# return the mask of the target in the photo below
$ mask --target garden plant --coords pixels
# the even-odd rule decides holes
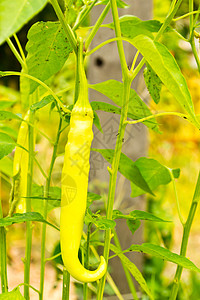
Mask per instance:
[[[198,71],[200,71],[200,63],[196,43],[200,36],[198,32],[200,7],[192,0],[188,0],[188,12],[180,17],[178,13],[183,0],[172,0],[168,11],[163,22],[154,19],[145,21],[133,15],[126,15],[127,4],[121,0],[48,0],[57,17],[57,21],[40,21],[33,24],[28,31],[26,45],[24,49],[18,35],[19,30],[45,7],[47,0],[20,0],[12,1],[0,0],[0,45],[6,42],[21,67],[21,72],[10,70],[0,71],[1,82],[5,83],[4,78],[18,77],[20,98],[18,102],[0,99],[0,129],[0,165],[1,179],[10,182],[10,197],[7,202],[9,206],[8,213],[0,201],[0,258],[1,290],[0,299],[30,299],[30,289],[34,290],[40,300],[44,299],[45,262],[60,258],[63,265],[62,272],[63,287],[62,300],[70,299],[70,277],[81,283],[81,299],[103,299],[109,292],[104,288],[109,284],[118,299],[125,299],[111,277],[109,261],[118,256],[121,262],[118,268],[124,270],[132,299],[161,299],[159,295],[151,289],[144,275],[125,254],[129,252],[140,252],[151,257],[170,262],[176,265],[176,272],[171,280],[170,293],[165,299],[182,299],[179,293],[182,271],[186,269],[196,272],[200,270],[191,260],[186,257],[188,240],[200,197],[200,178],[199,174],[191,188],[194,192],[187,218],[183,218],[176,185],[181,173],[179,166],[172,168],[162,164],[157,160],[145,156],[133,161],[123,153],[123,147],[126,128],[141,123],[160,138],[159,122],[166,116],[183,119],[182,126],[192,126],[200,130],[200,120],[195,111],[192,99],[187,83],[175,58],[177,53],[172,54],[165,44],[165,34],[172,38],[176,36],[190,45]],[[131,182],[132,198],[145,194],[156,198],[156,191],[160,185],[172,184],[174,189],[174,197],[183,231],[179,254],[171,251],[162,245],[150,243],[132,244],[126,249],[122,249],[116,230],[116,219],[123,219],[127,220],[127,229],[134,233],[141,226],[141,221],[167,224],[172,221],[146,211],[132,210],[125,214],[119,209],[114,209],[118,171]],[[92,54],[109,43],[116,43],[122,72],[121,82],[113,79],[90,85],[87,78],[87,64]],[[24,281],[10,291],[7,273],[7,233],[14,224],[26,222],[25,236]],[[98,153],[106,160],[109,177],[109,189],[100,210],[96,203],[102,200],[102,195],[88,191],[88,184],[91,151]],[[101,132],[103,132],[97,111],[120,115],[116,144],[114,149],[100,149],[92,148],[94,126]],[[181,111],[157,111],[155,114],[131,86],[141,70],[143,70],[143,78],[150,95],[155,104],[159,103],[162,86],[171,93],[171,101],[176,101]],[[35,228],[34,224],[41,224],[40,288],[38,289],[30,284],[32,240]],[[51,257],[46,256],[46,237],[48,230],[53,228],[60,239],[60,250]],[[66,78],[59,88],[54,84],[69,61],[73,61],[75,76],[68,83]],[[94,47],[91,43],[102,26],[113,31],[115,36]],[[37,141],[44,138],[52,148],[51,154],[47,153],[49,166],[45,166],[39,158],[44,148],[37,149]],[[89,101],[89,88],[109,97],[113,104],[96,101]],[[127,65],[124,49],[126,42],[137,50],[131,66]],[[44,116],[50,118],[55,117],[57,129],[55,134],[46,134]],[[60,157],[64,158],[59,174],[60,186],[56,184],[52,177],[56,161]],[[101,13],[93,26],[87,23],[92,9],[98,5],[102,7]],[[188,19],[188,34],[184,37],[175,24],[184,19]],[[55,222],[49,217],[53,210],[60,208],[60,225]],[[108,24],[103,21],[109,12],[114,20]],[[57,151],[64,142],[63,154]],[[124,15],[119,18],[119,8],[123,9]],[[43,185],[36,179],[42,175]],[[73,100],[69,103],[66,93]],[[12,174],[7,171],[11,166]]]

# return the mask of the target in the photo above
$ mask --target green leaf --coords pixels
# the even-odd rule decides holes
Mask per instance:
[[[0,109],[3,109],[8,108],[12,106],[16,103],[16,101],[12,101],[4,100],[5,101],[0,101]]]
[[[162,25],[161,21],[155,20],[150,20],[144,21],[137,17],[133,15],[125,15],[119,18],[121,30],[121,32],[124,37],[131,38],[131,39],[141,34],[145,35],[153,39],[153,33],[154,33],[158,32]],[[114,25],[115,24],[112,23],[104,25],[104,26],[109,28],[114,29]],[[168,26],[165,32],[174,31]]]
[[[10,292],[7,292],[0,294],[0,300],[25,300],[25,299],[20,292],[18,287],[16,288]]]
[[[134,182],[135,185],[140,187],[142,190],[151,194],[153,194],[153,193],[148,185],[148,184],[144,179],[140,172],[140,171],[132,160],[122,153],[121,154],[119,165],[119,172],[124,175],[127,179],[133,182]],[[113,149],[94,149],[94,148],[91,150],[98,152],[111,164],[113,159],[114,151]]]
[[[172,262],[181,266],[184,268],[194,271],[200,272],[200,269],[195,266],[190,260],[185,257],[172,252],[169,250],[160,246],[148,243],[144,243],[141,245],[132,245],[129,249],[132,251],[142,252],[165,260],[168,261]]]
[[[114,210],[113,213],[113,219],[119,219],[136,220],[145,220],[157,222],[170,222],[165,220],[164,220],[150,213],[144,211],[138,210],[131,211],[129,215],[125,215],[121,212],[118,210]]]
[[[144,21],[137,17],[133,15],[125,15],[119,18],[120,22],[121,31],[123,36],[129,38],[133,38],[137,36],[138,35],[143,34],[153,39],[153,35],[152,33],[158,32],[162,24],[160,21],[156,20],[152,20]],[[112,29],[114,29],[114,24],[112,23],[108,24],[106,24],[106,27],[108,27]]]
[[[53,101],[54,101],[54,97],[51,95],[47,95],[49,96],[46,96],[40,101],[31,105],[30,110],[35,111],[44,107]]]
[[[97,201],[101,199],[102,197],[99,195],[95,193],[88,192],[87,195],[87,207],[88,207],[95,201]]]
[[[4,133],[0,132],[0,160],[5,156],[6,156],[10,153],[12,152],[16,145],[13,139],[8,135]]]
[[[0,120],[9,120],[16,119],[21,120],[21,118],[17,115],[11,112],[7,111],[0,111]]]
[[[127,223],[127,227],[128,225],[129,229],[134,236],[135,231],[140,227],[141,223],[141,221],[139,220],[129,220],[128,218]]]
[[[152,300],[154,299],[143,276],[134,263],[129,260],[123,253],[121,253],[117,247],[111,244],[111,247],[110,247],[113,252],[117,254],[120,259],[127,268],[134,278],[139,284],[140,286]]]
[[[32,186],[32,197],[31,195],[33,209],[38,212],[42,215],[43,215],[44,209],[44,200],[48,199],[48,203],[47,210],[49,212],[53,209],[61,206],[61,188],[56,186],[51,186],[49,190],[49,196],[48,198],[44,198],[44,186],[41,186],[34,184]],[[87,195],[87,207],[88,207],[95,201],[97,201],[101,199],[100,195],[94,193],[88,192]],[[1,163],[0,165],[0,170],[1,168]]]
[[[0,28],[1,26],[0,37],[0,44],[2,44],[5,40],[16,32],[35,15],[42,9],[47,2],[47,0],[13,0],[15,1],[0,0],[0,17],[1,23]]]
[[[12,137],[16,139],[17,139],[18,134],[16,130],[11,127],[7,126],[3,125],[5,124],[0,123],[0,131],[4,132],[8,134]]]
[[[148,64],[147,63],[147,67],[144,70],[144,79],[148,90],[153,100],[156,104],[158,104],[160,100],[160,94],[162,86],[162,83],[159,77],[158,76]]]
[[[50,187],[49,192],[49,196],[48,198],[44,198],[44,186],[41,186],[34,184],[32,186],[32,197],[31,195],[32,202],[32,206],[34,210],[34,211],[39,212],[42,216],[44,213],[44,208],[45,204],[44,200],[46,200],[48,199],[47,211],[48,213],[53,209],[61,206],[61,188],[59,187]]]
[[[0,171],[9,177],[12,177],[13,175],[13,160],[11,159],[7,156],[6,156],[0,160]]]
[[[122,100],[123,98],[123,85],[121,82],[114,80],[109,80],[96,84],[90,84],[89,87],[103,94],[109,98],[117,105],[121,107],[123,106]],[[147,106],[132,88],[130,91],[129,107],[128,111],[129,115],[130,118],[136,120],[152,115],[152,114]],[[159,132],[159,130],[157,122],[155,118],[152,118],[151,120],[143,122],[145,125],[157,132]],[[112,109],[114,110],[114,108],[108,105],[99,104],[99,108],[106,111]],[[94,103],[96,104],[91,104],[95,106],[96,106],[96,111],[98,108],[98,104]],[[115,108],[116,113],[120,111]]]
[[[93,122],[94,124],[101,133],[103,133],[103,130],[101,126],[99,118],[96,112],[94,111],[93,110],[94,117]]]
[[[100,229],[100,230],[104,230],[113,229],[116,225],[116,223],[112,220],[111,220],[100,218],[101,219],[97,219],[95,222],[96,227]]]
[[[129,6],[129,5],[125,3],[125,2],[121,0],[117,0],[116,3],[117,1],[117,6],[120,8],[128,8]],[[107,3],[111,0],[99,0],[97,4],[98,5],[103,4],[104,5],[109,4]]]
[[[57,22],[39,22],[34,24],[31,28],[28,33],[28,42],[26,46],[26,50],[28,51],[27,61],[28,71],[29,74],[43,81],[48,79],[62,68],[72,50],[72,48],[65,35],[64,30],[61,25]],[[30,93],[34,92],[38,85],[38,83],[30,80]]]
[[[153,40],[147,36],[140,35],[130,40],[131,44],[135,46],[139,50],[153,70],[158,75],[160,79],[167,88],[176,99],[183,109],[185,109],[191,118],[195,126],[200,129],[200,124],[197,119],[195,115],[193,104],[189,90],[185,79],[181,72],[179,67],[176,61],[172,55],[166,47],[162,44]]]
[[[91,223],[95,225],[95,226],[101,230],[113,229],[116,225],[115,221],[106,219],[106,218],[101,216],[98,212],[96,213],[92,213],[90,209],[87,209],[86,216],[85,214],[85,219],[84,221],[87,225]]]
[[[172,173],[174,177],[175,178],[179,178],[180,174],[180,168],[176,168],[178,169],[174,169],[173,168]]]
[[[162,165],[157,161],[156,160],[143,157],[141,157],[135,162],[135,166],[140,170],[141,175],[148,184],[148,185],[153,192],[157,187],[161,185],[165,185],[171,182],[171,178],[169,170],[164,166]],[[131,197],[136,197],[140,195],[144,194],[144,191],[133,183],[131,181],[131,188],[132,190]]]
[[[12,216],[13,217],[9,217],[1,218],[0,221],[0,227],[7,226],[17,223],[21,223],[29,221],[36,221],[45,223],[51,226],[57,230],[59,230],[56,226],[50,223],[44,219],[40,213],[36,212],[26,212],[28,213],[19,214],[17,213]]]
[[[131,181],[131,187],[132,191],[131,196],[136,197],[145,193],[146,192],[154,195],[153,192],[158,186],[168,184],[171,180],[170,172],[166,167],[162,165],[156,160],[144,157],[139,158],[137,161],[133,162],[132,160],[122,153],[121,154],[119,165],[119,172],[124,175],[127,179]],[[93,149],[91,150],[98,152],[111,164],[113,159],[114,151],[113,149]],[[177,173],[178,176],[178,172],[174,172]]]

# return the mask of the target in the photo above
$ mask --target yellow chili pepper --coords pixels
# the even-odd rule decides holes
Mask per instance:
[[[94,271],[90,271],[84,268],[79,261],[78,254],[82,234],[87,198],[88,178],[90,166],[89,162],[91,143],[93,139],[93,133],[92,129],[93,121],[93,112],[88,99],[88,86],[83,64],[83,55],[82,42],[80,42],[80,46],[78,52],[79,81],[80,81],[79,97],[71,113],[70,126],[68,137],[68,141],[65,148],[64,166],[62,172],[62,184],[61,207],[61,219],[60,223],[61,245],[61,251],[64,264],[69,273],[76,279],[82,282],[90,282],[98,280],[105,274],[107,266],[104,257],[101,257],[100,266]]]
[[[13,165],[13,177],[15,178],[14,197],[18,199],[18,203],[16,207],[16,212],[18,213],[22,213],[26,212],[26,199],[22,197],[26,197],[27,193],[27,184],[28,166],[29,156],[28,152],[17,146],[15,151]],[[26,122],[22,121],[18,134],[17,143],[26,149],[28,149],[28,125]],[[28,121],[30,112],[28,111],[23,120]]]

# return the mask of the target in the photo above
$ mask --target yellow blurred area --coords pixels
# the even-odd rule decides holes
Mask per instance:
[[[157,134],[152,131],[149,132],[149,156],[156,159],[163,164],[171,168],[181,168],[180,178],[176,179],[176,184],[180,205],[181,212],[184,219],[186,221],[194,191],[199,171],[200,171],[200,132],[193,125],[179,117],[173,116],[166,116],[157,118],[162,134]],[[174,225],[173,250],[179,253],[182,236],[182,226],[179,220],[178,215],[173,186],[171,182],[166,189],[162,207],[168,210],[173,217]],[[198,266],[200,263],[200,258],[194,250],[200,248],[200,238],[199,234],[200,224],[199,219],[200,207],[199,205],[192,227],[189,241],[187,254],[193,262],[195,262]],[[191,71],[189,72],[184,70],[184,75],[187,81],[188,87],[190,91],[194,105],[196,114],[200,114],[200,81],[199,74],[195,71]],[[162,90],[160,103],[157,105],[151,100],[150,106],[154,111],[154,113],[162,111],[172,111],[183,112],[172,95],[163,86]],[[158,198],[163,196],[161,190],[156,193]]]

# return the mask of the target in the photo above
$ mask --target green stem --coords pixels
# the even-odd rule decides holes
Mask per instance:
[[[192,24],[195,24],[195,26],[198,19],[200,11],[200,2],[198,8],[197,12],[198,12],[195,17],[194,19],[194,23]]]
[[[85,259],[85,263],[84,265],[86,269],[89,269],[89,258],[90,242],[90,232],[92,223],[91,225],[91,223],[88,225],[87,234],[86,249],[85,254],[86,252]],[[84,295],[83,299],[86,300],[88,299],[88,286],[86,282],[83,287]]]
[[[75,75],[75,79],[74,94],[74,104],[75,104],[78,98],[79,92],[79,70],[78,59],[78,55],[76,55],[76,66]]]
[[[196,48],[194,37],[194,33],[192,33],[192,35],[190,39],[190,42],[193,54],[194,54],[195,60],[196,61],[199,73],[200,73],[200,62],[199,55]]]
[[[70,275],[68,271],[64,268],[63,271],[63,285],[62,296],[62,300],[70,300]]]
[[[197,11],[192,11],[183,15],[172,20],[174,22],[178,21],[186,17],[190,16],[194,14],[196,14],[200,12],[200,10],[195,10]]]
[[[8,71],[4,72],[0,72],[0,76],[23,76],[32,80],[36,82],[42,86],[47,90],[48,90],[51,95],[52,95],[64,112],[72,114],[71,113],[71,111],[66,108],[57,96],[52,90],[52,89],[48,87],[45,83],[38,79],[37,78],[25,73],[23,73],[12,71]]]
[[[125,274],[128,284],[134,300],[138,300],[138,299],[135,287],[131,276],[127,268],[122,261],[121,261]],[[120,251],[122,251],[121,247],[117,234],[115,230],[113,230],[114,236],[114,240],[115,244],[119,250]]]
[[[167,27],[171,22],[178,9],[180,5],[183,0],[178,0],[176,4],[175,6],[175,4],[176,0],[174,0],[171,5],[169,12],[163,24],[156,35],[154,41],[158,41],[161,36],[164,32]],[[134,70],[132,74],[131,80],[133,81],[133,80],[142,68],[145,63],[145,58],[143,57],[139,64],[137,66]]]
[[[91,50],[87,52],[86,53],[87,57],[88,56],[92,54],[104,46],[112,42],[117,41],[128,41],[126,42],[130,43],[130,39],[122,37],[114,37],[116,38],[112,38],[105,41],[100,44]]]
[[[8,291],[8,287],[7,272],[7,262],[6,245],[6,231],[5,227],[0,227],[0,239],[1,243],[0,250],[0,260],[1,278],[1,285],[2,293],[4,293]],[[0,218],[3,218],[3,213],[1,199],[1,194],[0,196]],[[1,176],[0,178],[0,189],[1,187]]]
[[[16,42],[19,49],[19,51],[24,62],[25,66],[25,70],[27,70],[26,59],[23,49],[19,40],[16,34],[13,34],[13,36]]]
[[[57,149],[61,131],[62,124],[62,120],[60,117],[57,134],[56,140],[54,144],[51,162],[50,165],[48,176],[46,180],[46,184],[44,192],[44,198],[48,200],[44,200],[44,207],[43,216],[45,220],[47,219],[48,207],[48,201],[50,185],[52,173],[54,165],[56,158]],[[38,299],[42,300],[43,298],[44,281],[45,265],[45,253],[46,233],[46,223],[43,223],[42,228],[42,233],[41,252],[41,263],[40,282],[40,298]]]
[[[33,290],[37,293],[40,294],[39,290],[38,290],[31,285],[29,284],[22,283],[17,286],[18,287],[27,285],[25,286],[27,286]]]
[[[87,39],[86,40],[85,45],[85,49],[87,50],[90,44],[97,32],[106,16],[110,8],[110,2],[108,2],[108,3],[104,9],[100,16],[96,22]]]
[[[87,17],[91,10],[97,2],[99,0],[94,0],[90,6],[85,8],[85,10],[86,11],[82,12],[82,14],[79,21],[74,25],[73,30],[75,31],[80,25]]]
[[[121,30],[119,18],[117,4],[116,0],[110,0],[111,7],[113,19],[114,24],[115,32],[116,37],[121,38]],[[120,41],[117,41],[118,51],[121,64],[122,73],[123,79],[127,76],[128,72],[128,68],[127,65],[124,51],[123,44],[122,40],[118,40]]]
[[[200,171],[198,177],[198,178],[196,186],[195,191],[188,216],[187,220],[184,226],[182,227],[184,228],[183,233],[182,242],[181,246],[180,255],[184,256],[185,258],[187,249],[188,241],[189,237],[192,223],[196,212],[198,203],[200,199]],[[181,276],[183,268],[182,266],[177,266],[177,268],[173,283],[172,290],[169,300],[174,300],[176,299],[179,287],[180,281]]]
[[[189,24],[190,32],[190,37],[192,37],[193,33],[193,29],[194,31],[193,26],[194,28],[193,23],[193,14],[190,14],[190,26]],[[193,12],[193,0],[189,0],[189,13]]]
[[[58,0],[50,0],[51,3],[61,24],[72,47],[75,53],[77,53],[77,42],[74,34],[71,28],[67,23],[60,7],[57,1]]]
[[[131,81],[129,77],[125,79],[124,83],[123,98],[123,102],[122,106],[120,122],[116,144],[115,150],[112,163],[112,167],[110,170],[110,175],[109,190],[107,208],[107,216],[106,214],[107,219],[112,219],[113,206],[114,202],[117,175],[121,152],[123,141],[125,130],[125,124],[124,124],[127,118],[130,91]],[[106,230],[105,236],[104,257],[106,261],[107,262],[108,262],[111,234],[111,230],[109,229],[110,230]],[[100,300],[103,298],[103,293],[105,284],[106,274],[100,281],[98,289],[97,299]]]
[[[13,53],[20,64],[22,68],[26,68],[26,64],[24,62],[22,58],[15,47],[10,38],[7,38],[6,41],[10,48]]]
[[[133,71],[135,67],[136,62],[140,52],[138,50],[137,53],[136,53],[134,58],[132,64],[130,71],[130,72],[134,72]]]
[[[30,299],[29,298],[29,293],[30,273],[30,265],[31,257],[32,237],[32,222],[26,222],[26,245],[25,256],[24,277],[24,283],[26,284],[24,287],[24,296],[26,300]],[[26,208],[26,212],[31,212],[31,198],[32,186],[33,170],[33,166],[34,158],[33,160],[34,154],[34,136],[33,127],[29,125],[28,129],[29,129],[28,137],[29,141],[29,160],[28,165],[29,165],[28,169],[27,182],[27,189]],[[30,117],[29,121],[32,125],[34,122],[34,113],[30,111]]]
[[[177,12],[180,5],[183,0],[178,0],[176,4],[174,3],[177,1],[173,1],[170,8],[169,12],[163,24],[157,34],[155,38],[155,41],[158,41],[161,36],[165,30],[169,25],[173,19],[176,13]]]
[[[167,116],[171,115],[180,117],[186,120],[187,120],[187,115],[181,113],[175,112],[162,112],[164,113],[159,113],[148,116],[137,120],[131,121],[125,121],[125,124],[135,124],[143,122],[151,119],[156,117]]]
[[[88,105],[90,106],[89,100],[88,97],[88,85],[86,76],[84,67],[83,54],[83,42],[82,38],[79,38],[78,54],[77,59],[77,71],[79,75],[79,90],[78,101],[80,101],[80,105],[83,107],[87,107]]]
[[[196,22],[196,17],[195,19],[195,23],[194,21],[194,17],[192,13],[193,13],[193,0],[189,0],[189,5],[190,21],[190,27],[189,25],[190,31],[190,38],[189,40],[192,50],[193,53],[196,61],[199,73],[200,73],[200,62],[199,55],[198,55],[195,43],[194,30],[194,25]]]
[[[107,273],[107,278],[106,278],[108,283],[111,287],[114,292],[119,300],[124,300],[124,299],[119,290],[114,281],[109,273]]]
[[[7,264],[6,247],[6,231],[4,227],[1,227],[0,230],[1,249],[0,256],[1,254],[1,285],[2,293],[4,293],[8,291],[7,271]]]

